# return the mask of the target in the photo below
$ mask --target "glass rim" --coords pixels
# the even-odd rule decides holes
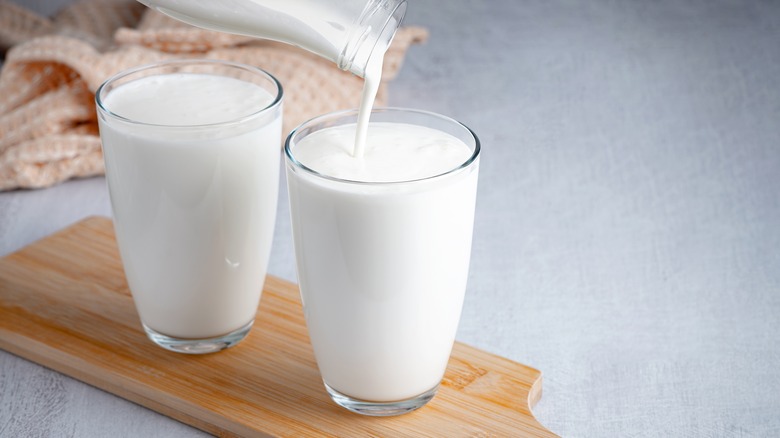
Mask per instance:
[[[170,129],[204,129],[222,127],[244,123],[249,120],[259,117],[281,104],[284,92],[282,85],[277,78],[265,70],[246,64],[230,61],[214,59],[175,59],[140,65],[119,72],[111,76],[102,83],[95,92],[95,100],[97,108],[101,113],[114,120],[120,121],[131,125]],[[163,124],[143,122],[131,119],[118,114],[108,109],[105,105],[101,95],[106,87],[115,82],[139,72],[167,66],[186,65],[199,65],[218,65],[236,68],[251,72],[271,80],[276,87],[276,94],[270,103],[246,115],[234,119],[212,123],[179,125]]]
[[[470,167],[474,164],[480,155],[481,145],[479,138],[474,131],[464,124],[450,117],[430,111],[399,107],[376,107],[371,110],[372,115],[376,113],[407,113],[418,114],[437,118],[443,121],[465,129],[468,134],[474,141],[474,147],[470,156],[462,163],[444,172],[422,178],[408,179],[396,181],[370,181],[354,180],[336,177],[319,172],[298,161],[293,155],[291,148],[292,139],[303,130],[319,123],[329,120],[335,120],[349,116],[357,117],[358,109],[351,109],[332,112],[317,116],[302,123],[292,130],[285,140],[284,145],[285,159],[296,167],[315,177],[335,182],[355,185],[372,186],[388,186],[412,183],[438,179]]]

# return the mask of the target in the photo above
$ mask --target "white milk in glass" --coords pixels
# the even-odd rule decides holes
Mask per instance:
[[[173,73],[146,77],[118,86],[106,96],[102,106],[121,120],[100,120],[110,193],[121,254],[130,288],[143,324],[155,331],[174,338],[208,338],[226,334],[252,322],[255,316],[266,272],[276,212],[281,128],[281,108],[259,121],[244,120],[271,104],[275,97],[256,84],[224,76],[201,73]]]
[[[409,123],[371,123],[362,157],[353,157],[355,124],[327,128],[311,133],[292,146],[290,153],[299,164],[321,175],[317,175],[288,161],[288,181],[298,272],[307,325],[324,383],[344,395],[364,401],[384,402],[409,399],[435,388],[442,379],[457,330],[468,274],[478,172],[476,163],[459,169],[475,152],[456,137],[435,129]]]

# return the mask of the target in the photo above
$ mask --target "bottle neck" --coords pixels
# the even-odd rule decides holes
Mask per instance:
[[[390,44],[404,17],[407,5],[406,0],[370,0],[367,4],[362,13],[351,29],[345,45],[336,62],[340,69],[349,71],[358,76],[365,77],[367,64],[372,55],[376,52],[376,56],[383,56]]]

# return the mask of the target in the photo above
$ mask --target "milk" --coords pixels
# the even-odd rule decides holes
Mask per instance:
[[[221,0],[216,2],[211,0],[138,0],[141,2],[179,20],[199,27],[236,34],[261,37],[278,41],[294,43],[327,58],[336,59],[340,48],[334,44],[341,41],[346,31],[339,23],[350,23],[354,17],[346,14],[354,9],[338,8],[321,1],[308,2],[281,0]],[[315,26],[305,18],[316,17]],[[355,15],[361,12],[355,8]]]
[[[145,77],[120,86],[109,93],[102,105],[121,119],[99,118],[108,181],[119,247],[129,285],[142,321],[149,328],[170,337],[196,339],[220,336],[253,322],[259,301],[269,256],[277,204],[279,147],[281,131],[281,106],[254,120],[252,114],[272,103],[274,97],[258,85],[227,77],[207,74],[175,73]],[[243,117],[249,119],[239,123],[224,123]],[[122,118],[136,121],[132,123],[123,122]]]
[[[312,133],[292,146],[291,156],[302,165],[324,176],[315,175],[288,160],[287,173],[299,280],[308,330],[322,376],[327,385],[344,395],[364,401],[384,402],[409,399],[436,387],[442,379],[455,336],[467,280],[478,173],[476,163],[452,172],[472,157],[473,151],[457,138],[437,130],[412,124],[370,123],[363,157],[352,157],[355,124],[328,128]]]

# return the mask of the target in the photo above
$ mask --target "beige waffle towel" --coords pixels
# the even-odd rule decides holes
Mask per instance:
[[[176,21],[146,8],[135,1],[85,0],[69,6],[51,19],[39,16],[6,0],[0,0],[0,48],[8,49],[0,76],[0,190],[46,187],[68,179],[102,174],[104,170],[95,110],[94,93],[103,81],[119,71],[138,65],[172,58],[206,58],[236,61],[260,67],[270,72],[282,82],[285,91],[284,132],[309,118],[323,113],[357,106],[363,80],[338,69],[331,62],[289,45],[199,29]],[[428,34],[423,28],[407,27],[399,31],[386,55],[382,82],[376,104],[383,105],[387,98],[386,82],[394,78],[410,45],[424,41]]]

